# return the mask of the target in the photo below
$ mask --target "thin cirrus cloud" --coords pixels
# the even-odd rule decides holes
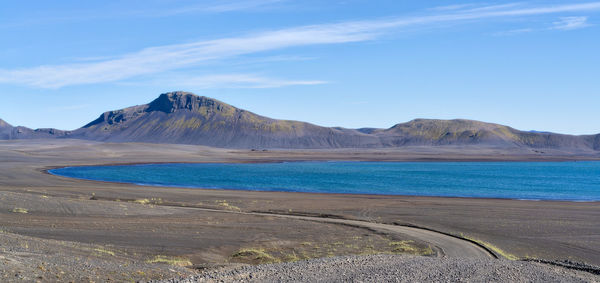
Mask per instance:
[[[218,75],[190,76],[185,75],[163,76],[159,78],[155,78],[150,81],[124,83],[128,85],[148,85],[150,84],[165,87],[163,86],[182,87],[193,89],[208,89],[243,88],[253,89],[264,88],[275,88],[288,86],[309,85],[316,85],[328,83],[326,81],[312,80],[293,80],[269,77],[253,74],[220,74]]]
[[[288,0],[244,0],[226,1],[220,0],[222,1],[212,1],[206,2],[196,5],[184,6],[171,9],[163,9],[159,11],[153,10],[143,10],[130,13],[132,15],[151,17],[163,17],[193,13],[221,13],[241,11],[246,11],[269,8],[281,4]]]
[[[106,11],[99,12],[95,10],[82,10],[66,15],[56,11],[54,16],[45,16],[46,12],[42,13],[30,13],[23,19],[10,22],[0,22],[0,29],[7,29],[26,26],[57,23],[75,22],[137,17],[140,18],[156,18],[176,16],[187,14],[214,14],[234,12],[243,12],[256,11],[278,7],[289,0],[217,0],[213,1],[204,1],[198,4],[174,7],[160,7],[154,6],[148,3],[148,8],[143,9],[127,10],[127,9],[113,13]]]
[[[530,28],[523,28],[521,29],[516,29],[504,31],[497,32],[492,35],[496,36],[509,36],[528,33],[535,31],[534,29]]]
[[[449,23],[511,17],[519,17],[571,12],[594,11],[600,10],[600,2],[589,2],[587,3],[547,6],[524,6],[500,5],[437,13],[422,16],[381,19],[377,20],[357,21],[305,26],[276,30],[236,37],[225,38],[188,43],[145,48],[137,52],[126,54],[102,61],[56,65],[47,65],[16,69],[0,69],[0,83],[8,83],[25,85],[43,88],[58,88],[66,86],[120,81],[143,75],[151,75],[183,68],[199,66],[210,61],[287,48],[314,45],[336,44],[374,40],[391,31],[400,31],[424,25],[441,26]],[[563,27],[577,26],[577,20],[564,21]]]
[[[562,17],[557,21],[553,22],[553,26],[552,29],[561,30],[570,30],[582,28],[590,26],[587,22],[588,17],[584,16],[576,16],[574,17]]]
[[[205,11],[212,12],[227,12],[243,10],[254,9],[259,8],[263,8],[269,5],[277,4],[285,1],[283,0],[250,0],[248,1],[229,1],[231,2],[223,1],[219,4],[215,4],[211,6],[204,8]]]
[[[445,11],[458,10],[474,6],[476,5],[474,4],[470,3],[472,4],[458,4],[452,5],[438,6],[431,8],[430,9],[430,10],[439,11]]]
[[[492,35],[496,36],[509,36],[522,34],[529,33],[536,31],[559,30],[565,31],[579,29],[591,26],[591,24],[587,23],[588,17],[586,16],[573,16],[569,17],[562,17],[552,23],[551,27],[539,28],[540,29],[528,28],[516,29],[504,31],[497,32]]]

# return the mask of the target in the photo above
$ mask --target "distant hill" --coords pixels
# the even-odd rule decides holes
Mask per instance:
[[[578,136],[566,135],[544,132],[521,131],[502,125],[462,119],[450,120],[417,119],[406,123],[401,123],[387,129],[368,128],[354,129],[324,127],[304,122],[273,119],[255,114],[214,99],[185,92],[171,92],[162,94],[156,99],[148,104],[103,113],[100,117],[79,129],[69,132],[52,129],[43,129],[33,130],[22,127],[13,127],[0,120],[0,139],[33,138],[74,138],[101,141],[194,144],[228,148],[296,148],[300,149],[359,148],[389,148],[407,146],[441,146],[445,145],[513,149],[553,149],[568,152],[594,152],[600,150],[600,135]]]
[[[43,138],[49,138],[66,137],[69,133],[68,131],[64,131],[51,128],[42,128],[33,130],[29,128],[20,126],[14,127],[6,122],[0,118],[0,140],[24,139]]]
[[[477,145],[481,144],[498,147],[519,147],[568,149],[589,150],[594,147],[587,137],[549,133],[537,133],[521,131],[502,125],[462,119],[448,120],[417,119],[406,123],[398,124],[388,129],[378,133],[386,145],[402,146],[403,145]]]

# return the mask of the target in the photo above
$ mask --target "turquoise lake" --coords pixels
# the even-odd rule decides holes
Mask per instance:
[[[435,196],[499,198],[543,200],[600,201],[600,162],[285,162],[280,163],[228,164],[215,163],[203,164],[161,164],[69,167],[50,170],[51,174],[82,179],[131,183],[144,185],[203,188],[272,191],[331,193]]]

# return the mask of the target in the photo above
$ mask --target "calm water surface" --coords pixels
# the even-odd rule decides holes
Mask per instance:
[[[600,162],[389,162],[288,162],[282,163],[238,164],[163,164],[71,167],[49,170],[53,174],[75,178],[163,186],[273,191],[368,194],[502,198],[521,199],[587,201],[600,201]]]

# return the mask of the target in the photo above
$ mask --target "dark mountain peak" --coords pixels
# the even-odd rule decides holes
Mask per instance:
[[[230,111],[234,108],[227,104],[217,100],[203,96],[199,96],[189,92],[180,91],[176,91],[162,94],[148,105],[147,112],[158,111],[168,113],[172,113],[179,110],[187,110],[195,112],[203,110],[214,110],[223,111],[226,109]]]
[[[216,113],[226,114],[228,116],[232,116],[237,109],[232,106],[212,98],[196,95],[190,92],[178,91],[160,94],[160,96],[148,104],[129,107],[124,109],[105,112],[100,117],[83,127],[88,128],[92,126],[105,123],[109,125],[119,125],[126,121],[134,119],[153,112],[162,112],[167,114],[182,111],[188,111],[200,114],[206,117],[211,116]]]

